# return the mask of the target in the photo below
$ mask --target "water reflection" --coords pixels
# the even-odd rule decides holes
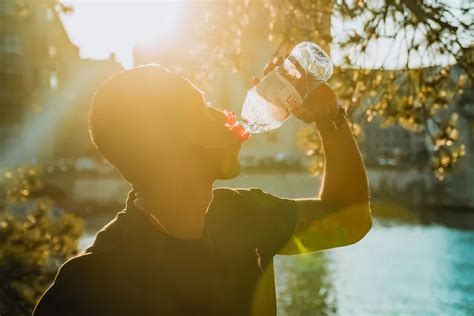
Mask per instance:
[[[275,259],[275,268],[277,272],[276,277],[279,315],[314,315],[316,311],[322,315],[330,315],[335,314],[337,305],[335,301],[334,291],[331,278],[328,274],[328,270],[329,264],[327,256],[322,253],[315,253],[297,256],[283,257]]]
[[[383,225],[378,221],[365,239],[356,245],[313,254],[311,259],[303,259],[279,257],[277,267],[281,273],[277,279],[280,309],[279,315],[470,315],[474,315],[474,231],[468,231],[436,226],[406,225],[391,226]]]

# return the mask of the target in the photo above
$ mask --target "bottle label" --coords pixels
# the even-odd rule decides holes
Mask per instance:
[[[287,118],[295,108],[301,107],[303,103],[303,99],[294,86],[282,75],[277,71],[275,70],[268,73],[256,87],[257,93],[272,104],[273,106],[271,113],[274,119],[279,120],[283,120]]]

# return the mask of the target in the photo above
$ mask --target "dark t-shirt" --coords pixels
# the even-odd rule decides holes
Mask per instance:
[[[205,226],[206,238],[199,240],[184,240],[173,237],[156,229],[133,203],[134,193],[130,193],[126,209],[118,214],[116,218],[99,232],[93,246],[83,254],[66,262],[60,269],[53,284],[43,296],[35,310],[35,315],[276,315],[274,278],[272,258],[290,239],[296,220],[296,201],[276,197],[257,189],[232,189],[222,188],[214,190],[214,196],[207,213]]]

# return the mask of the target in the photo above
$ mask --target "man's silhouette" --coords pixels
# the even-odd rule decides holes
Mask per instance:
[[[215,180],[233,178],[239,173],[240,142],[225,125],[226,117],[224,113],[206,103],[201,92],[186,79],[153,64],[122,72],[105,83],[95,94],[90,114],[90,133],[95,144],[102,154],[132,186],[124,210],[98,233],[94,244],[81,255],[70,260],[61,267],[52,286],[47,290],[36,307],[34,315],[276,315],[273,256],[277,254],[296,254],[352,244],[361,239],[371,227],[367,177],[359,151],[343,112],[339,111],[335,95],[328,86],[322,85],[307,96],[303,109],[294,114],[306,122],[316,124],[320,132],[326,156],[325,173],[319,197],[312,199],[287,199],[278,197],[258,189],[211,188]],[[270,71],[283,60],[279,58],[267,66],[265,72]]]

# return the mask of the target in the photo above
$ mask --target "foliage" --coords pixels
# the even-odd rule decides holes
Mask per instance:
[[[7,8],[19,16],[28,16],[31,12],[30,7],[33,5],[37,5],[50,8],[58,12],[65,13],[70,13],[74,11],[72,7],[63,3],[62,0],[6,0],[10,3],[5,4],[6,8]]]
[[[441,180],[446,171],[452,168],[464,153],[464,146],[460,141],[460,133],[457,123],[460,113],[465,113],[464,103],[458,101],[467,89],[472,89],[474,63],[472,41],[473,28],[472,19],[474,8],[469,2],[455,2],[432,0],[388,0],[380,1],[326,0],[265,0],[261,2],[229,0],[211,8],[202,25],[196,28],[207,43],[199,49],[214,58],[202,63],[202,72],[207,76],[223,65],[227,67],[232,66],[235,72],[242,71],[242,57],[250,44],[245,42],[245,31],[261,29],[262,21],[266,21],[267,40],[275,43],[275,55],[281,55],[289,51],[294,44],[304,40],[314,41],[327,49],[331,47],[341,56],[341,60],[330,83],[337,92],[341,102],[354,115],[353,119],[360,126],[378,116],[384,125],[397,124],[414,133],[424,133],[432,145],[432,168]],[[319,159],[313,157],[319,152],[312,150],[311,142],[319,137],[303,133],[310,137],[302,142],[310,146],[304,149],[317,161],[314,170],[319,173]],[[382,51],[386,56],[373,56],[378,47],[390,47]],[[388,70],[385,65],[397,59],[396,70]],[[332,33],[330,31],[332,17]]]
[[[375,117],[379,117],[383,127],[396,124],[413,133],[424,133],[431,145],[432,160],[431,166],[440,181],[444,178],[445,172],[454,166],[460,157],[465,155],[465,145],[460,142],[460,133],[458,125],[460,105],[457,101],[458,96],[463,94],[464,89],[468,83],[467,74],[459,74],[453,66],[445,66],[420,69],[384,70],[366,70],[356,69],[348,70],[336,69],[335,77],[332,83],[340,98],[341,103],[352,115],[354,122],[359,117],[363,118],[361,125],[372,121]],[[343,83],[352,82],[357,84],[348,86]]]
[[[6,172],[0,177],[0,276],[0,315],[30,315],[35,304],[41,295],[52,282],[60,264],[77,253],[78,240],[83,230],[83,221],[69,213],[60,212],[52,202],[51,195],[56,193],[50,191],[48,186],[44,184],[41,174],[37,168],[28,167]]]

